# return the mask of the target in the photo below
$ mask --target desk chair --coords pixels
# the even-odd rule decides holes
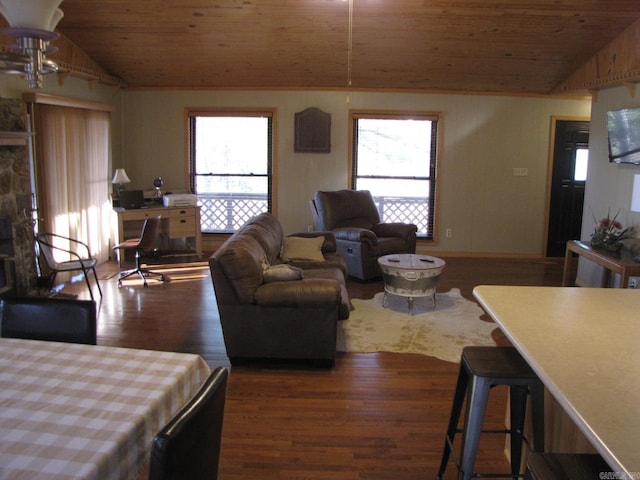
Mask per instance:
[[[161,216],[156,216],[145,220],[140,237],[127,240],[113,247],[114,251],[122,250],[119,254],[123,254],[127,251],[135,251],[135,268],[121,272],[118,282],[118,286],[122,286],[122,280],[128,277],[136,274],[143,279],[144,288],[148,286],[147,281],[148,277],[155,276],[161,281],[167,281],[169,278],[162,274],[154,272],[141,266],[140,258],[143,253],[149,251],[153,250],[158,234],[160,228]]]
[[[97,259],[91,257],[90,251],[88,245],[78,240],[52,233],[37,233],[36,240],[40,254],[39,259],[44,258],[47,267],[50,271],[48,281],[48,290],[53,288],[55,279],[58,272],[63,272],[82,271],[92,300],[94,300],[93,292],[89,280],[87,272],[92,271],[97,286],[101,297],[102,293],[95,267],[97,263]],[[68,260],[58,261],[55,256],[64,253]]]
[[[198,392],[191,400],[154,438],[151,452],[149,480],[178,480],[182,479],[199,480],[213,480],[217,479],[228,372],[226,368],[218,367],[212,373]]]
[[[7,338],[15,338],[72,343],[78,343],[96,345],[97,322],[96,305],[93,300],[72,300],[43,297],[1,297],[0,302],[0,336]]]

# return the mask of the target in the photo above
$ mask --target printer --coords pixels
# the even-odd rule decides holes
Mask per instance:
[[[197,206],[197,196],[193,194],[167,194],[163,196],[163,205],[166,207],[180,207]]]

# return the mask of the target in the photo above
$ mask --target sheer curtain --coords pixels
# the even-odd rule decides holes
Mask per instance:
[[[40,220],[38,229],[77,239],[88,244],[92,255],[101,261],[107,261],[109,254],[110,222],[111,206],[109,196],[110,180],[109,176],[110,144],[110,112],[81,108],[44,104],[36,104],[34,108],[36,138],[37,142],[35,159],[38,211]]]

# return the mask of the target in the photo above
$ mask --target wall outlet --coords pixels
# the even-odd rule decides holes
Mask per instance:
[[[452,230],[451,228],[447,228],[445,231],[445,234],[446,238],[451,238],[452,236]]]
[[[628,288],[634,288],[632,289],[640,288],[640,277],[630,277],[628,283]]]
[[[516,176],[528,176],[528,168],[514,168],[513,171],[513,175]]]

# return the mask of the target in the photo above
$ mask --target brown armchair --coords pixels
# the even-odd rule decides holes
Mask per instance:
[[[396,223],[381,223],[379,214],[370,191],[339,190],[341,191],[317,191],[311,203],[311,208],[314,219],[315,230],[332,231],[336,237],[337,250],[346,260],[349,275],[365,281],[382,275],[377,260],[380,256],[401,253],[415,253],[417,228],[414,224]]]

